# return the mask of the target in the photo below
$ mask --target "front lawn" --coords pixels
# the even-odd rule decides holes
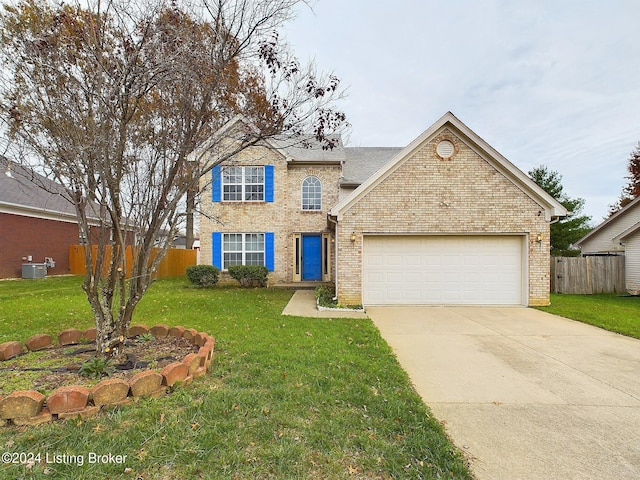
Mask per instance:
[[[162,323],[202,329],[216,337],[216,357],[207,375],[161,399],[143,400],[131,406],[106,412],[91,419],[60,422],[33,428],[0,427],[0,444],[4,452],[33,453],[54,461],[23,465],[1,465],[0,478],[151,479],[401,479],[472,478],[461,455],[444,435],[441,427],[418,396],[388,346],[370,320],[315,319],[280,316],[292,293],[283,290],[219,288],[204,290],[190,288],[182,278],[158,281],[143,299],[134,321],[151,325]],[[69,327],[85,328],[92,324],[90,312],[79,286],[82,279],[68,277],[0,282],[0,341],[25,340],[34,333],[55,333]],[[89,463],[90,454],[121,455],[125,462]]]
[[[611,331],[640,339],[640,297],[623,296],[611,294],[589,295],[578,295],[552,294],[550,307],[539,307],[539,309],[547,312],[587,323]]]

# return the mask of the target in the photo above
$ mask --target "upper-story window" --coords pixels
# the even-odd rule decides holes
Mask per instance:
[[[252,202],[256,203],[269,202],[274,202],[274,165],[254,166],[233,166],[223,167],[217,165],[212,168],[212,183],[211,185],[213,202]]]
[[[322,188],[320,180],[314,176],[310,176],[305,178],[302,184],[302,210],[321,210],[322,198]]]
[[[223,201],[264,201],[265,183],[264,166],[247,166],[245,167],[237,166],[225,167],[222,171],[222,179]]]

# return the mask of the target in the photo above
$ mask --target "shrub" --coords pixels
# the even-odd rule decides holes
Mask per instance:
[[[155,340],[155,336],[153,334],[149,333],[145,333],[138,336],[137,337],[135,341],[137,343],[143,343],[150,342],[154,340]]]
[[[345,305],[337,303],[336,295],[335,290],[335,285],[332,283],[324,283],[315,288],[315,295],[319,306],[329,308],[348,309],[361,310],[363,309],[362,305]]]
[[[267,285],[268,270],[265,266],[251,265],[233,265],[228,268],[229,275],[240,283],[241,286],[246,287],[256,286],[263,287]]]
[[[219,271],[217,267],[210,265],[197,265],[193,266],[187,267],[186,272],[187,278],[191,283],[200,287],[211,287],[217,284],[219,277]]]
[[[82,364],[78,372],[81,375],[90,378],[99,379],[104,376],[109,376],[116,371],[115,370],[112,360],[95,357]]]
[[[336,301],[334,300],[335,294],[335,288],[334,284],[328,283],[330,284],[322,284],[316,287],[315,294],[316,298],[320,306],[327,307],[336,307]]]

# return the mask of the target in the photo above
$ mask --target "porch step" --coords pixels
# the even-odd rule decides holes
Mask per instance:
[[[324,282],[314,281],[307,281],[305,282],[279,283],[271,286],[273,288],[289,289],[302,290],[313,290]]]

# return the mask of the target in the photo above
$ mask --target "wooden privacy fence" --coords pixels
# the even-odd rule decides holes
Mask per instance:
[[[197,250],[175,249],[169,249],[160,263],[158,268],[155,274],[157,278],[161,278],[184,275],[188,266],[196,265],[197,261]],[[88,247],[81,245],[72,245],[70,248],[69,258],[70,274],[83,275],[86,273],[84,254],[84,249]],[[127,265],[132,265],[132,252],[131,247],[127,247],[126,254],[126,261]],[[98,246],[93,246],[94,254]],[[155,254],[160,249],[153,249]],[[131,272],[127,272],[128,278]],[[108,255],[110,254],[110,250],[108,250]]]
[[[551,257],[551,291],[555,293],[575,294],[622,293],[626,292],[625,279],[625,256],[587,256],[585,257]]]

